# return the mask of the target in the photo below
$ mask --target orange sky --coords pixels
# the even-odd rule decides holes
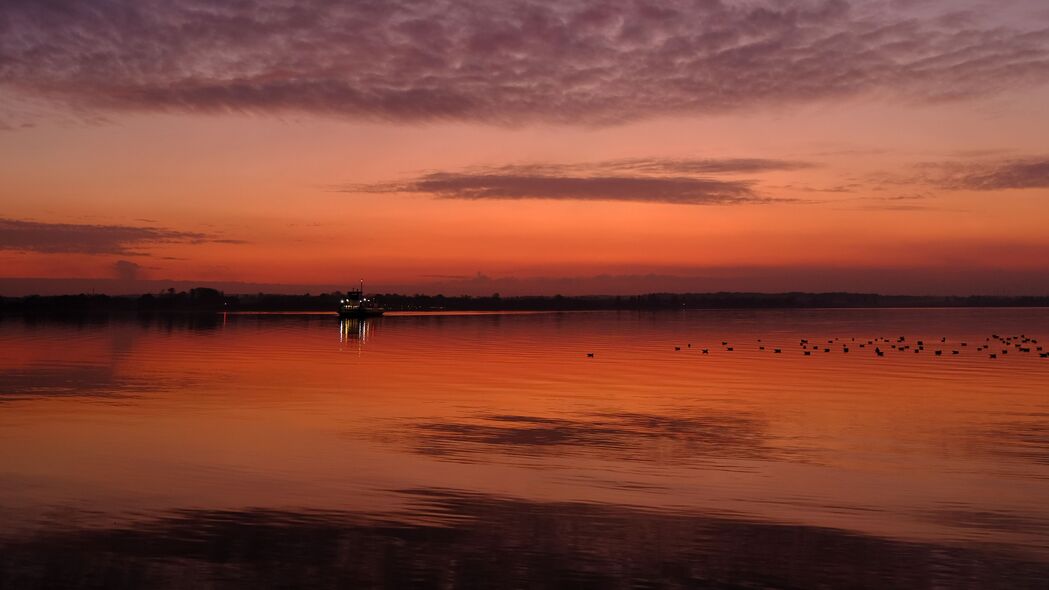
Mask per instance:
[[[406,5],[378,15],[330,14],[319,3],[310,17],[275,19],[262,42],[300,40],[280,55],[222,28],[188,51],[169,27],[188,16],[178,6],[143,8],[147,24],[121,28],[70,8],[59,17],[10,6],[0,59],[0,294],[46,289],[43,283],[10,279],[121,279],[99,289],[155,288],[157,280],[239,283],[340,286],[364,277],[376,290],[549,292],[559,279],[574,279],[577,291],[632,293],[660,288],[660,282],[638,276],[670,277],[680,289],[839,289],[954,293],[1049,292],[1049,153],[1044,143],[1049,134],[1049,16],[1034,3],[1012,1],[995,20],[932,3],[907,15],[870,5],[799,2],[772,11],[797,26],[763,25],[767,17],[727,1],[715,15],[670,2],[674,19],[579,1],[525,15],[496,4],[488,12],[518,26],[488,38],[483,27],[452,10],[436,32],[419,25]],[[322,18],[365,18],[382,32],[375,43],[386,60],[366,77],[358,50],[323,26]],[[704,48],[734,27],[747,31],[716,53]],[[136,60],[135,48],[168,60],[169,70]],[[590,49],[602,43],[620,52],[593,64]],[[43,44],[69,26],[84,38]],[[681,36],[681,20],[697,25],[696,38]],[[875,25],[894,31],[885,41],[873,38]],[[668,39],[691,44],[672,57]],[[742,47],[756,53],[721,64]],[[902,55],[901,43],[927,43]],[[85,48],[92,34],[110,42]],[[484,74],[465,76],[471,64]]]

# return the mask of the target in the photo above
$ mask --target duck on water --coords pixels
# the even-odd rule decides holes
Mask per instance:
[[[345,298],[340,299],[340,303],[338,309],[338,314],[340,318],[355,318],[374,317],[383,315],[384,309],[377,307],[368,299],[364,297],[362,279],[359,289],[350,291],[347,293]]]

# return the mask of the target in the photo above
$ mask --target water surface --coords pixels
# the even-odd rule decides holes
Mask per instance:
[[[939,309],[927,310],[694,311],[674,313],[421,314],[342,322],[327,314],[257,314],[71,322],[4,318],[0,331],[0,587],[646,587],[953,587],[1046,588],[1049,580],[1049,362],[1049,309]]]

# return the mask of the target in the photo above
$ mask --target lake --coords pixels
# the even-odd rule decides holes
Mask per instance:
[[[832,310],[431,314],[393,314],[368,322],[341,321],[329,314],[241,314],[69,320],[3,317],[0,328],[0,587],[206,588],[210,587],[785,588],[1048,588],[1049,584],[1049,357],[1049,309],[852,309]]]

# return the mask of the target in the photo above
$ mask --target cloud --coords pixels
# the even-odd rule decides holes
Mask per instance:
[[[113,268],[117,279],[122,280],[134,280],[138,279],[143,269],[141,265],[125,260],[119,260],[114,263]]]
[[[335,189],[345,192],[394,193],[414,193],[449,199],[478,200],[520,200],[527,199],[636,202],[702,205],[758,203],[790,200],[772,198],[758,194],[754,189],[752,180],[713,178],[696,174],[755,172],[778,170],[792,170],[810,166],[803,162],[757,159],[712,159],[700,160],[678,159],[623,159],[585,164],[535,164],[476,167],[458,171],[435,171],[402,181],[363,185],[345,185]]]
[[[595,201],[621,201],[684,204],[733,204],[766,201],[753,193],[749,182],[679,177],[656,178],[638,177],[569,177],[502,175],[478,175],[447,173],[433,173],[402,183],[364,187],[367,192],[401,192],[425,194],[447,199],[481,200],[492,199],[512,200],[531,199]]]
[[[859,197],[853,200],[865,203],[855,209],[866,210],[905,211],[947,211],[941,206],[933,206],[930,202],[936,199],[936,195],[928,192],[915,192],[885,196],[875,196]]]
[[[994,18],[960,19],[926,2],[916,6],[854,0],[795,0],[750,2],[670,0],[656,4],[619,0],[539,0],[527,3],[474,0],[398,0],[354,2],[259,0],[212,4],[191,0],[114,0],[107,3],[55,0],[5,2],[0,9],[0,86],[20,96],[49,99],[84,113],[115,111],[244,112],[302,112],[407,122],[447,120],[510,124],[538,121],[573,124],[611,124],[673,114],[701,115],[861,96],[879,96],[908,101],[958,100],[1044,84],[1049,78],[1049,33],[1038,21],[1018,15],[1021,4],[996,3]]]
[[[812,163],[802,161],[756,158],[693,159],[679,158],[675,159],[657,158],[632,158],[605,161],[596,163],[571,166],[546,166],[547,170],[572,170],[622,172],[657,174],[716,174],[757,173],[775,171],[792,171],[816,167]]]
[[[52,253],[69,253],[109,255],[144,255],[143,250],[155,246],[174,243],[235,242],[201,233],[180,231],[148,226],[98,225],[52,223],[0,218],[0,250]]]
[[[1022,159],[934,165],[933,183],[948,189],[981,191],[1015,189],[1049,188],[1049,157],[1034,157]]]
[[[819,193],[842,194],[853,193],[864,185],[857,183],[851,183],[847,183],[821,187],[802,184],[790,184],[779,186],[770,186],[769,188],[807,193]]]

